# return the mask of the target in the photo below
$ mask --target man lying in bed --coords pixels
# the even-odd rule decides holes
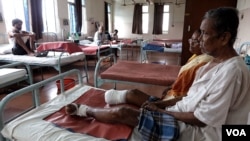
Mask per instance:
[[[167,87],[162,96],[162,100],[167,100],[175,97],[179,97],[186,96],[186,94],[192,83],[194,79],[197,69],[204,65],[212,59],[212,57],[208,55],[201,52],[200,46],[198,40],[201,34],[201,30],[195,30],[191,38],[189,40],[190,46],[189,51],[194,54],[189,58],[189,59],[185,65],[181,68],[178,76],[176,80],[172,86],[171,87]],[[129,90],[125,90],[119,91],[111,89],[111,90],[106,91],[105,96],[105,101],[109,104],[115,104],[124,103],[133,104],[139,107],[150,98],[154,98],[137,89]],[[67,108],[73,107],[71,106],[70,105]]]
[[[34,48],[34,40],[35,34],[32,32],[22,31],[22,24],[23,22],[19,19],[13,19],[12,21],[12,25],[13,27],[11,31],[9,32],[8,32],[10,43],[11,44],[13,44],[12,53],[15,55],[23,55],[27,54],[33,56],[34,54],[33,50]]]
[[[208,141],[218,141],[222,140],[222,125],[235,125],[246,124],[248,118],[250,97],[249,93],[250,89],[250,76],[249,71],[241,57],[236,52],[233,47],[236,38],[239,23],[238,10],[234,8],[229,8],[224,7],[220,8],[214,9],[207,11],[200,26],[202,33],[200,37],[200,45],[203,52],[214,57],[210,62],[203,66],[197,71],[195,79],[192,85],[188,91],[187,96],[183,97],[177,97],[168,101],[160,105],[156,102],[148,102],[143,105],[141,109],[157,112],[164,115],[169,115],[175,118],[178,123],[180,133],[179,140],[188,140],[192,141],[197,140]],[[81,111],[80,115],[93,117],[100,121],[114,123],[122,123],[137,127],[141,110],[129,108],[124,106],[116,106],[110,110],[92,108],[82,104],[77,112]],[[117,109],[122,109],[123,114],[117,114]],[[66,108],[67,113],[73,112]],[[105,112],[109,111],[109,115]]]

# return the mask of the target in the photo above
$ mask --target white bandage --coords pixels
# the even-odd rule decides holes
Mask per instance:
[[[126,101],[126,94],[128,90],[123,90],[117,91],[119,90],[110,89],[112,90],[107,90],[105,93],[105,102],[108,104],[118,104],[125,103]]]
[[[83,117],[87,117],[87,112],[86,114],[88,106],[86,105],[80,105],[77,111],[77,114],[76,115]]]

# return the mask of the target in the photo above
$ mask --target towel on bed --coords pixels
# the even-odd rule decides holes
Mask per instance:
[[[86,118],[81,117],[77,116],[70,116],[65,113],[65,111],[64,107],[58,111],[52,114],[45,118],[43,119],[50,122],[61,128],[64,128],[70,131],[79,133],[88,134],[92,136],[103,138],[110,140],[127,140],[130,136],[132,132],[133,128],[126,125],[120,124],[109,124],[100,122],[90,117]],[[94,107],[105,107],[107,106],[104,99],[104,95],[105,91],[101,90],[94,89],[90,89],[84,94],[75,101],[74,102],[74,103],[83,104]]]

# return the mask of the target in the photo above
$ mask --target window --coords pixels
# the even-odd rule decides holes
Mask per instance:
[[[68,7],[69,19],[70,33],[75,33],[77,32],[75,26],[76,28],[76,7],[75,0],[68,0]],[[87,33],[87,27],[86,12],[85,0],[81,0],[82,6],[82,25],[81,32],[83,33]]]
[[[28,31],[32,30],[30,28],[29,22],[30,24],[29,13],[28,4],[28,0],[2,0],[3,9],[3,13],[6,26],[7,31],[10,31],[12,28],[12,20],[16,18],[17,18],[23,21],[23,23],[22,30],[26,30]]]
[[[82,0],[82,27],[81,31],[83,34],[87,34],[87,24],[86,13],[86,9],[85,0]]]
[[[75,16],[76,18],[75,11],[75,1],[73,0],[68,0],[68,5],[69,19],[70,33],[76,33],[76,29],[75,28],[76,24],[76,20]]]
[[[163,34],[167,34],[169,29],[169,16],[170,18],[169,13],[169,5],[164,5],[163,16],[163,27],[162,25],[163,30],[162,28]]]
[[[149,33],[148,32],[148,28],[149,18],[149,14],[148,9],[149,9],[148,5],[143,5],[142,8],[142,30],[143,34]]]
[[[55,5],[54,0],[52,0],[52,3],[51,0],[43,0],[42,3],[42,13],[43,19],[44,31],[42,32],[56,32],[56,21],[55,16],[56,18],[55,13]]]
[[[112,25],[111,12],[111,4],[108,4],[108,12],[107,10],[108,18],[108,26],[109,32],[113,32],[110,30],[112,29]]]

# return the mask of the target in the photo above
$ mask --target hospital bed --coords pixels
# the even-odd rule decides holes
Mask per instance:
[[[60,74],[62,71],[61,67],[65,65],[67,65],[77,61],[84,61],[84,64],[85,76],[88,82],[87,65],[85,55],[83,52],[77,52],[71,53],[63,51],[59,51],[59,52],[55,50],[53,51],[51,50],[46,57],[39,57],[24,55],[13,55],[12,53],[6,54],[0,54],[0,62],[10,63],[15,62],[20,62],[24,63],[28,65],[32,68],[47,67],[52,67],[58,71]]]
[[[99,87],[104,83],[114,83],[114,88],[116,88],[116,84],[118,83],[137,84],[145,84],[163,86],[168,86],[172,84],[176,79],[180,70],[181,66],[175,65],[169,65],[151,64],[143,63],[132,61],[122,61],[116,62],[116,57],[115,59],[114,54],[111,54],[111,55],[101,58],[98,62],[95,69],[94,78],[94,85],[95,87]],[[107,67],[106,66],[108,65],[102,62],[107,58],[105,57],[113,57],[114,63],[110,62],[111,66],[106,69],[102,69],[104,68],[103,66]]]
[[[75,69],[60,74],[56,76],[50,77],[50,78],[11,93],[1,100],[0,105],[0,119],[1,141],[11,140],[30,141],[40,140],[49,141],[84,141],[98,141],[117,140],[117,138],[122,138],[119,131],[126,127],[126,125],[115,124],[111,124],[99,123],[93,119],[83,118],[76,120],[78,121],[87,120],[89,124],[83,127],[89,126],[93,128],[94,132],[100,132],[100,129],[103,134],[95,135],[95,136],[90,133],[81,133],[72,130],[74,127],[69,128],[60,126],[54,124],[55,122],[48,121],[47,118],[51,115],[57,114],[64,106],[77,100],[82,96],[89,94],[91,94],[87,96],[91,96],[103,93],[105,92],[105,90],[96,88],[89,86],[84,85],[82,81],[80,71]],[[39,89],[45,85],[54,81],[64,79],[62,78],[75,74],[78,76],[77,85],[69,90],[65,91],[62,89],[60,94],[53,99],[45,103],[40,104],[39,97]],[[5,118],[5,110],[8,104],[12,99],[27,95],[29,91],[35,91],[34,98],[34,103],[32,106],[33,109],[29,111],[24,113],[20,113],[17,118],[9,120]],[[122,131],[126,134],[126,138],[130,141],[141,140],[139,132],[137,127]],[[109,127],[109,130],[101,130],[102,126]],[[66,122],[69,118],[71,123],[73,117],[67,117],[68,119],[63,121]],[[97,97],[104,101],[103,96],[99,97]],[[89,103],[95,103],[95,100]],[[122,127],[120,128],[114,128],[112,127]],[[109,136],[113,133],[112,137]],[[106,108],[109,105],[105,105]],[[63,83],[60,84],[63,86]]]
[[[110,47],[110,44],[106,44],[102,45],[101,44],[97,45],[97,44],[93,42],[91,43],[83,44],[83,43],[79,45],[79,46],[85,54],[87,56],[95,56],[97,58],[97,62],[100,59],[101,55],[101,53],[105,53],[106,52],[110,53],[111,50],[110,49],[111,45]]]
[[[178,64],[180,65],[181,58],[182,46],[181,40],[159,40],[153,39],[155,40],[150,39],[142,41],[141,46],[141,62],[148,62],[148,52],[155,52],[166,53],[177,54],[178,56]]]
[[[10,85],[26,80],[29,84],[31,84],[33,83],[33,79],[30,67],[29,65],[20,62],[16,62],[16,63],[7,64],[0,66],[0,88],[3,88]]]

